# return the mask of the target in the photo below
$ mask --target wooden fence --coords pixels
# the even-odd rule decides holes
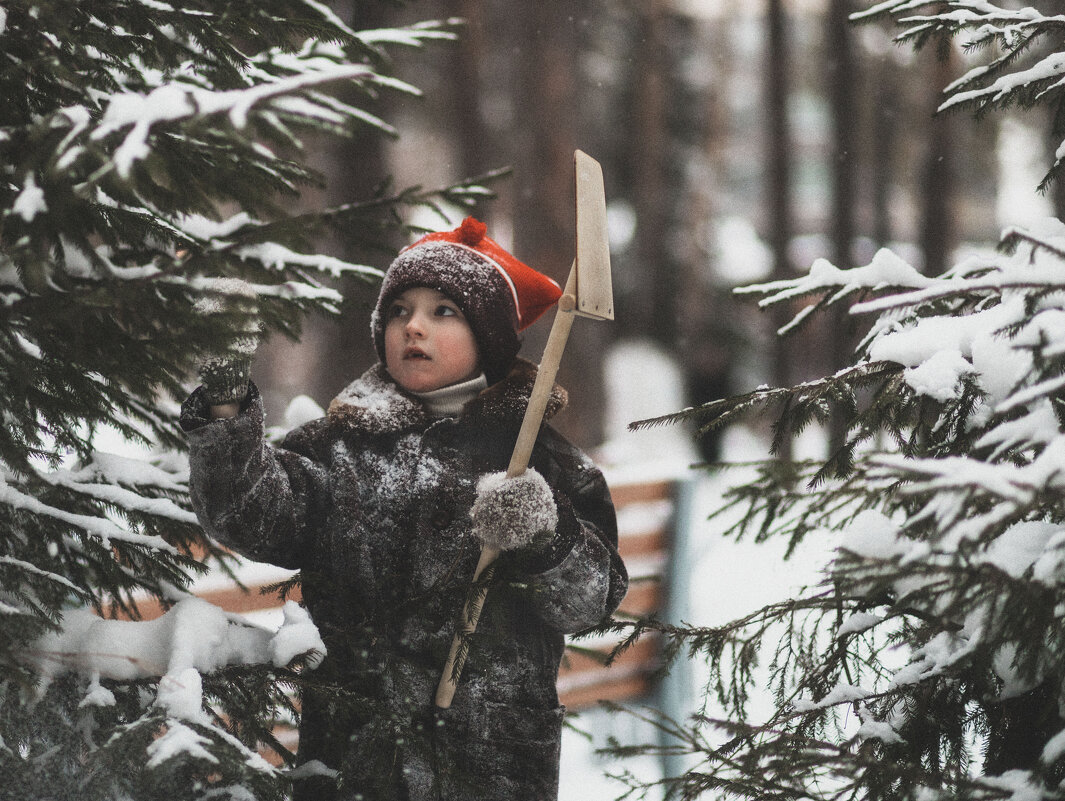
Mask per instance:
[[[637,483],[612,484],[611,491],[617,513],[619,533],[619,550],[630,575],[629,589],[616,615],[622,618],[664,614],[669,595],[668,583],[673,563],[677,481],[657,480]],[[660,644],[656,637],[643,637],[607,667],[602,661],[618,642],[617,636],[573,640],[559,673],[558,688],[561,702],[571,709],[587,708],[600,700],[621,702],[646,697],[654,690],[653,678],[660,666]]]

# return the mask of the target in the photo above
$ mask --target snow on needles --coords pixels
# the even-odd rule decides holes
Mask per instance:
[[[23,221],[30,222],[40,213],[47,211],[47,207],[43,190],[37,185],[33,173],[26,176],[23,189],[13,204],[12,211],[22,217]]]
[[[926,277],[889,250],[880,250],[868,265],[844,271],[822,259],[815,262],[807,276],[748,287],[737,291],[767,295],[759,304],[766,306],[832,290],[832,301],[867,293],[883,296],[861,302],[851,309],[855,314],[880,313],[866,344],[869,360],[894,362],[906,368],[905,379],[915,393],[943,401],[959,398],[963,390],[962,378],[971,377],[983,392],[983,405],[977,416],[1004,410],[1032,365],[1032,350],[1038,346],[1046,356],[1065,352],[1065,298],[1060,294],[1065,288],[1059,262],[1042,249],[1065,245],[1065,224],[1050,219],[1023,233],[1034,244],[1018,247],[1014,255],[991,254],[970,260],[942,277]],[[908,313],[924,302],[956,300],[968,293],[987,295],[986,305],[967,312],[915,315]],[[1033,316],[1027,310],[1032,290],[1044,293]],[[1059,388],[1048,383],[1042,395]]]
[[[991,656],[1002,698],[1028,690],[1034,677],[1003,626],[1003,594],[1059,592],[1065,584],[1065,526],[1046,509],[1065,491],[1065,441],[1059,411],[1065,341],[1065,222],[1050,219],[1004,233],[1012,249],[974,254],[940,277],[923,276],[898,257],[881,250],[868,265],[842,270],[821,259],[806,276],[744,288],[746,294],[761,293],[763,306],[819,295],[833,302],[856,299],[852,314],[875,315],[858,353],[859,361],[899,365],[900,402],[925,411],[931,438],[947,444],[926,450],[874,445],[860,455],[862,480],[890,489],[895,499],[861,512],[836,528],[838,552],[830,574],[859,595],[866,584],[894,598],[887,610],[859,608],[837,622],[833,635],[841,639],[863,636],[892,620],[898,607],[952,620],[905,656],[905,663],[868,688],[841,682],[821,697],[797,699],[794,711],[807,714],[838,704],[858,703],[872,696],[941,676],[983,652]],[[898,735],[888,723],[864,716],[859,735],[894,742]],[[1052,762],[1065,752],[1065,733],[1048,744],[1044,759]]]
[[[98,127],[90,135],[91,140],[101,140],[120,130],[131,127],[112,157],[121,178],[128,178],[134,163],[149,156],[148,136],[154,126],[187,118],[223,114],[227,115],[231,124],[238,129],[246,127],[252,108],[261,103],[329,82],[357,79],[378,79],[377,74],[363,64],[339,64],[323,59],[313,59],[303,64],[312,71],[239,90],[210,91],[193,85],[174,82],[159,86],[147,93],[125,92],[112,96]]]
[[[206,724],[210,721],[204,709],[201,675],[234,664],[272,664],[279,667],[289,664],[296,656],[310,652],[323,656],[326,648],[306,611],[290,600],[284,607],[284,622],[277,632],[254,626],[204,600],[193,597],[182,600],[161,617],[146,622],[104,619],[83,608],[65,613],[59,631],[47,634],[37,641],[30,655],[42,679],[42,690],[55,676],[72,670],[91,679],[85,703],[111,705],[115,698],[99,686],[100,679],[129,680],[160,677],[156,704],[171,718]]]

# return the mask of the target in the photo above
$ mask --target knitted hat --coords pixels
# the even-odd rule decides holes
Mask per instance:
[[[384,330],[388,305],[403,292],[414,287],[428,287],[444,293],[460,308],[472,330],[479,349],[483,369],[490,383],[495,383],[507,374],[520,347],[518,332],[528,327],[559,299],[562,293],[557,283],[521,262],[486,235],[486,224],[468,216],[458,228],[451,231],[430,233],[401,251],[386,273],[371,321],[374,343],[380,358],[385,361]]]

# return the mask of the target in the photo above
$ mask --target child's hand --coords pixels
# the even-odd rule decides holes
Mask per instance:
[[[224,279],[216,284],[216,288],[222,293],[222,297],[205,298],[197,304],[197,310],[205,314],[217,314],[227,312],[244,312],[244,326],[232,349],[208,358],[199,368],[199,377],[204,389],[206,398],[212,406],[238,404],[245,398],[249,386],[251,362],[259,342],[260,331],[259,324],[255,316],[257,309],[255,290],[250,285],[239,279]]]
[[[480,479],[477,486],[477,496],[472,508],[473,530],[484,546],[504,550],[519,548],[530,544],[546,531],[551,538],[558,523],[558,512],[551,488],[538,472],[530,468],[520,476],[508,479],[505,472],[487,474]]]

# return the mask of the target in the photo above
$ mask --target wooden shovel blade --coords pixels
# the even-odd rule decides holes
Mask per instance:
[[[611,272],[604,183],[601,165],[594,159],[578,149],[575,153],[576,198],[576,313],[582,316],[602,320],[614,320]]]

